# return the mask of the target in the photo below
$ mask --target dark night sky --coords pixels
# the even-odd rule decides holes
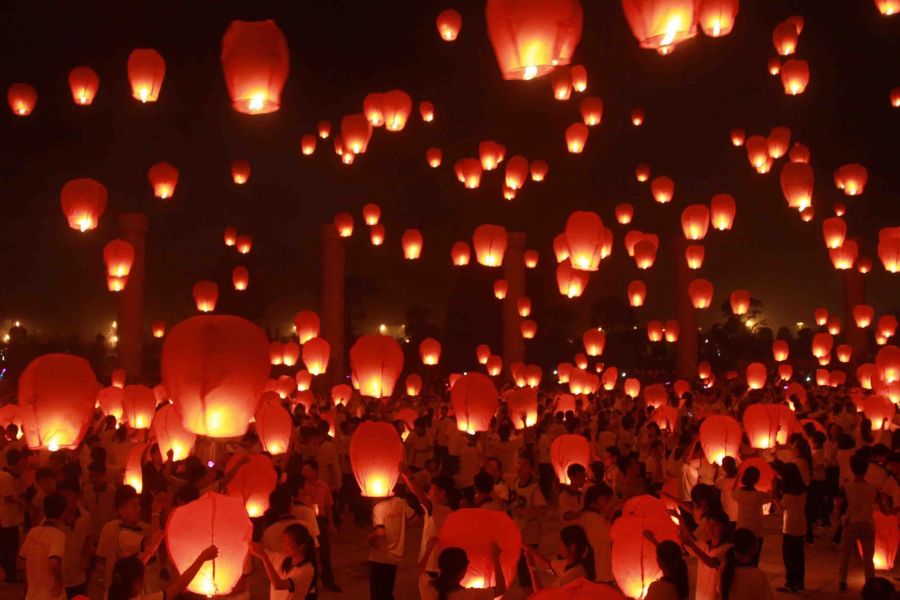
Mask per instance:
[[[848,200],[851,234],[868,237],[865,253],[873,256],[878,227],[900,224],[897,194],[900,189],[900,110],[889,108],[888,90],[900,84],[900,17],[880,17],[872,2],[744,0],[733,34],[718,40],[697,36],[667,58],[638,48],[616,0],[584,1],[584,33],[574,59],[589,68],[589,92],[605,100],[603,124],[593,130],[583,155],[567,154],[562,131],[578,117],[578,94],[566,103],[553,100],[548,80],[503,82],[484,29],[483,3],[466,0],[452,5],[463,14],[463,29],[456,43],[441,42],[433,24],[438,11],[452,4],[405,0],[209,2],[62,2],[5,2],[0,9],[0,83],[31,82],[41,95],[35,112],[24,120],[3,109],[0,157],[0,316],[38,324],[42,331],[94,333],[115,317],[115,299],[106,291],[101,249],[115,234],[115,214],[131,209],[149,213],[147,319],[164,318],[169,324],[194,313],[190,286],[201,277],[219,281],[223,310],[252,311],[249,306],[266,306],[264,322],[284,326],[298,308],[315,308],[318,291],[318,228],[339,210],[353,211],[358,229],[348,246],[348,276],[372,276],[375,287],[365,299],[368,322],[397,321],[411,302],[426,302],[440,316],[455,285],[448,248],[484,221],[526,231],[542,260],[537,272],[529,272],[528,293],[535,299],[538,319],[564,302],[556,292],[551,242],[573,209],[596,210],[616,232],[615,250],[576,305],[583,326],[594,298],[621,293],[637,272],[621,241],[626,229],[614,224],[613,205],[627,200],[637,207],[633,227],[667,236],[678,232],[681,208],[720,192],[732,193],[739,203],[733,231],[708,235],[704,274],[716,285],[715,307],[735,288],[748,288],[765,303],[764,316],[772,326],[810,319],[814,305],[840,306],[840,285],[822,244],[820,222],[843,195],[833,186],[832,171],[845,162],[862,162],[870,172],[864,196]],[[279,112],[266,116],[243,116],[231,110],[219,63],[220,39],[230,20],[274,18],[285,33],[291,53],[291,70]],[[349,167],[341,165],[328,139],[311,158],[300,156],[299,138],[327,118],[337,130],[341,115],[360,111],[364,94],[395,88],[436,104],[436,122],[423,125],[416,110],[402,134],[376,130],[368,152]],[[778,184],[779,160],[768,176],[758,175],[727,136],[733,126],[764,135],[782,124],[811,149],[816,178],[816,222],[806,225],[786,205]],[[486,173],[479,190],[464,190],[451,170],[456,158],[476,155],[479,140],[500,140],[511,154],[549,160],[551,173],[543,184],[528,183],[512,204],[501,199],[502,170]],[[766,68],[774,25],[793,13],[806,18],[797,56],[811,62],[811,82],[805,94],[788,98]],[[111,201],[98,229],[83,236],[69,229],[59,207],[59,190],[68,179],[92,176],[107,185]],[[131,99],[124,62],[135,47],[155,47],[168,62],[160,101],[145,106]],[[250,299],[236,300],[230,285],[231,268],[242,261],[221,242],[226,224],[252,235]],[[641,318],[673,318],[671,259],[662,252],[655,268],[645,275],[650,299]],[[97,70],[101,91],[90,108],[73,105],[66,81],[68,70],[83,63]],[[676,180],[675,202],[658,206],[632,173],[639,161]],[[165,203],[153,198],[145,171],[162,159],[181,170],[175,198]],[[898,305],[900,276],[886,274],[878,262],[869,280],[869,298],[879,311]],[[358,211],[367,201],[381,204],[388,242],[372,249]],[[424,258],[415,265],[401,259],[399,237],[406,227],[419,227],[425,234]],[[230,160],[249,159],[254,170],[248,186],[231,184]],[[444,148],[444,166],[428,169],[423,152],[432,144]],[[633,129],[627,115],[636,104],[646,108],[646,125]],[[491,302],[489,277],[484,275],[485,302]]]

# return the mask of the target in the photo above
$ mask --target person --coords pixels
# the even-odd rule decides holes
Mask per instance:
[[[438,534],[445,520],[452,510],[448,503],[450,494],[453,488],[453,479],[445,475],[436,475],[429,485],[427,493],[423,493],[422,489],[411,481],[411,471],[405,466],[400,471],[407,485],[414,493],[424,513],[424,520],[418,561],[421,575],[419,579],[420,596],[432,577],[436,577],[438,573],[437,559],[438,553],[436,549],[438,541]]]
[[[732,497],[738,506],[736,528],[745,528],[754,532],[759,540],[756,549],[757,555],[755,564],[758,564],[759,556],[762,547],[764,530],[763,507],[772,501],[770,494],[756,490],[756,486],[760,479],[760,472],[758,468],[750,466],[744,472],[741,478],[741,487],[732,491]]]
[[[465,550],[457,547],[449,547],[442,550],[438,557],[438,574],[430,583],[422,595],[422,600],[492,600],[505,594],[507,590],[504,574],[499,561],[501,550],[498,545],[492,544],[491,551],[495,586],[481,589],[462,588],[462,581],[468,568],[469,562]]]
[[[301,521],[292,511],[292,497],[287,483],[277,487],[269,495],[269,508],[265,516],[268,524],[262,533],[260,544],[265,551],[272,553],[280,552],[282,535],[285,529],[291,525],[298,524],[305,527],[315,542],[318,531],[318,527],[314,518]]]
[[[731,538],[733,544],[731,561],[724,568],[721,576],[720,593],[722,600],[774,600],[774,595],[766,575],[755,563],[758,554],[756,547],[758,542],[755,533],[747,529],[742,528],[735,531]]]
[[[587,473],[584,466],[577,463],[569,464],[566,470],[566,474],[570,482],[560,493],[558,499],[558,509],[560,517],[564,522],[578,518],[583,507],[583,495],[587,481]]]
[[[857,452],[850,458],[850,469],[854,478],[843,485],[843,503],[846,508],[843,523],[843,531],[840,544],[839,583],[839,591],[847,591],[847,579],[850,557],[857,552],[857,541],[861,548],[865,577],[867,581],[874,577],[874,566],[873,562],[875,534],[874,521],[874,509],[878,494],[878,489],[864,479],[868,468],[868,458],[861,452]]]
[[[91,520],[93,539],[97,540],[104,525],[116,518],[116,491],[114,486],[109,483],[106,466],[103,462],[92,462],[87,466],[88,481],[82,489],[82,500]]]
[[[656,544],[656,557],[658,566],[662,573],[661,577],[649,585],[644,600],[687,600],[689,596],[689,583],[687,566],[681,554],[681,548],[676,542],[666,540]],[[656,541],[646,534],[651,532],[645,532],[646,538]]]
[[[393,600],[393,593],[398,567],[403,557],[405,543],[406,523],[415,513],[401,496],[394,496],[380,501],[374,506],[372,512],[373,530],[368,537],[369,545],[369,575],[371,600]]]
[[[573,522],[583,528],[593,551],[595,562],[595,581],[609,583],[613,581],[611,554],[610,521],[609,516],[616,503],[612,501],[612,491],[605,483],[601,482],[585,491],[584,508],[579,518]]]
[[[203,550],[189,567],[162,591],[148,594],[145,591],[145,564],[141,557],[134,555],[118,559],[114,564],[108,594],[108,600],[174,600],[177,595],[184,591],[197,574],[204,563],[214,559],[218,556],[218,549],[214,544]]]
[[[331,555],[331,539],[337,532],[333,519],[333,498],[331,489],[325,481],[319,479],[319,463],[314,459],[308,459],[303,462],[302,472],[305,483],[301,492],[307,499],[306,503],[312,505],[316,513],[316,519],[319,530],[319,555],[321,567],[321,575],[323,586],[329,591],[340,593],[341,589],[336,582],[333,573]]]
[[[494,479],[487,471],[479,471],[474,477],[474,495],[472,503],[472,507],[489,509],[491,510],[504,511],[503,502],[498,500],[493,494],[495,485]]]
[[[715,483],[715,487],[719,490],[719,494],[723,510],[728,515],[732,530],[736,529],[736,525],[738,510],[738,506],[732,495],[732,491],[736,487],[737,475],[737,464],[735,458],[730,456],[725,456],[721,462],[723,476],[718,479]]]
[[[782,553],[786,579],[785,585],[777,589],[782,592],[795,592],[804,590],[805,570],[805,537],[807,532],[806,501],[807,486],[803,480],[801,472],[796,463],[792,462],[783,464],[780,470],[781,480],[780,491],[775,498],[775,503],[783,512],[783,538]]]
[[[98,540],[96,554],[98,561],[98,566],[104,574],[103,582],[108,585],[111,580],[114,565],[118,559],[139,554],[151,540],[151,526],[140,521],[141,509],[140,498],[134,488],[128,485],[122,485],[116,491],[116,507],[118,518],[107,522],[101,529]],[[153,529],[154,533],[158,530],[159,513],[153,516],[156,525]]]
[[[17,578],[16,553],[19,547],[20,533],[20,527],[23,523],[22,501],[17,488],[17,482],[24,466],[21,452],[15,448],[9,448],[4,455],[6,467],[0,470],[0,574],[6,582],[15,582]]]
[[[24,560],[27,585],[25,600],[66,600],[66,595],[64,586],[62,566],[65,559],[66,539],[62,517],[68,503],[62,494],[54,492],[44,497],[42,509],[44,519],[41,524],[32,528],[26,535],[19,552],[20,557]]]
[[[85,508],[79,499],[79,489],[77,481],[64,479],[57,484],[57,490],[66,500],[66,508],[61,519],[61,523],[66,537],[66,558],[63,564],[63,577],[68,599],[86,593],[88,572],[88,559],[91,554],[92,545],[91,536],[91,520]]]
[[[307,529],[298,523],[286,526],[281,535],[281,553],[271,554],[259,544],[251,544],[251,554],[261,560],[270,583],[269,600],[315,600],[317,596],[317,574],[314,541]]]
[[[531,571],[532,587],[536,590],[546,587],[560,588],[579,578],[585,578],[591,581],[595,581],[595,563],[592,548],[582,527],[575,525],[566,525],[560,532],[560,543],[558,555],[561,559],[551,560],[546,558],[535,549],[528,546],[523,546]],[[553,583],[549,586],[543,586],[536,572],[540,568],[548,571],[554,576]]]
[[[866,582],[861,593],[861,600],[894,600],[896,597],[896,590],[893,584],[887,579],[880,577],[874,577]]]
[[[705,519],[705,539],[699,541],[695,539],[686,526],[685,521],[681,521],[681,537],[686,549],[698,559],[696,579],[695,600],[719,600],[719,594],[721,573],[727,564],[732,546],[728,541],[729,518],[723,511],[716,511],[707,515]]]
[[[517,461],[517,477],[510,491],[510,499],[509,504],[512,516],[518,526],[522,536],[522,544],[536,549],[541,540],[542,534],[541,518],[546,511],[547,504],[534,473],[534,457],[529,454],[523,454]],[[517,572],[520,584],[527,587],[531,582],[530,573],[523,553],[520,557]]]

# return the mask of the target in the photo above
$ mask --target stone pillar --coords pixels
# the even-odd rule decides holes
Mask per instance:
[[[508,283],[508,292],[502,306],[502,355],[504,368],[508,369],[513,362],[525,362],[525,342],[521,335],[520,324],[521,318],[518,313],[517,306],[517,299],[526,294],[524,255],[527,235],[523,232],[509,232],[508,237],[508,244],[503,261],[503,276]]]
[[[330,344],[330,357],[328,369],[329,381],[341,381],[346,374],[344,341],[345,309],[344,289],[345,285],[345,250],[342,241],[332,223],[322,224],[320,231],[321,253],[321,269],[320,308],[319,313],[321,325],[320,335]]]
[[[843,330],[846,343],[853,347],[852,362],[857,363],[863,360],[868,350],[868,339],[867,330],[857,327],[853,314],[853,308],[860,304],[866,304],[865,281],[865,275],[853,268],[842,272],[844,316],[843,317]],[[857,239],[857,243],[862,247],[862,241]],[[874,323],[869,327],[874,327]]]
[[[127,372],[129,382],[140,380],[142,374],[143,350],[143,317],[145,258],[145,239],[148,228],[148,217],[141,213],[120,213],[118,220],[119,237],[134,247],[134,260],[125,288],[118,294],[119,298],[117,321],[117,364]]]
[[[672,243],[675,266],[675,292],[676,318],[679,324],[679,334],[676,344],[676,370],[679,377],[686,379],[691,379],[697,376],[698,348],[697,350],[698,338],[696,313],[690,298],[688,289],[690,283],[694,278],[699,276],[697,271],[689,269],[684,256],[686,248],[691,242],[677,235]]]

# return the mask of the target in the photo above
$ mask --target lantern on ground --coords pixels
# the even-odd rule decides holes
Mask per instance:
[[[125,458],[123,484],[131,486],[139,494],[143,492],[142,462],[142,458],[148,446],[147,444],[136,444],[131,447]]]
[[[367,421],[360,424],[352,434],[349,447],[349,457],[352,471],[361,491],[362,496],[370,498],[381,498],[389,496],[399,476],[400,463],[404,460],[404,449],[397,430],[391,423],[383,422]]]
[[[156,102],[160,93],[166,70],[165,61],[159,53],[152,49],[135,49],[130,53],[127,63],[127,70],[133,97],[143,103]]]
[[[900,529],[897,515],[886,515],[877,509],[873,511],[875,533],[873,561],[875,570],[884,571],[891,571],[894,567],[897,551],[900,544]],[[895,0],[879,0],[878,4],[882,14],[894,14],[900,10],[900,4]],[[893,2],[892,12],[886,12],[882,7],[889,2]],[[860,558],[864,557],[861,544],[857,542]]]

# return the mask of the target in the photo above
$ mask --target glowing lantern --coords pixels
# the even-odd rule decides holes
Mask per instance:
[[[249,162],[245,160],[234,160],[231,165],[231,173],[233,182],[238,185],[243,185],[249,180],[251,169]]]
[[[352,387],[346,384],[337,384],[331,388],[331,394],[332,400],[336,406],[338,405],[342,405],[346,406],[352,397]]]
[[[827,322],[829,315],[828,311],[825,307],[820,307],[813,310],[814,320],[818,326],[825,326]]]
[[[146,429],[150,427],[156,405],[156,398],[152,389],[142,385],[128,385],[124,387],[122,394],[123,420],[127,421],[130,427],[134,429]]]
[[[384,123],[384,118],[382,104],[384,95],[380,93],[370,93],[365,96],[363,100],[363,112],[370,124],[374,127],[381,127]]]
[[[852,355],[853,349],[849,344],[841,344],[835,349],[835,353],[837,357],[839,362],[844,363],[848,363]]]
[[[581,153],[583,150],[589,134],[589,129],[584,123],[572,123],[566,130],[565,134],[568,151],[571,153]]]
[[[486,7],[486,16],[488,33],[503,78],[528,80],[545,75],[559,66],[568,65],[582,34],[582,9],[579,0],[530,0],[523,2],[508,0],[489,0]]]
[[[316,136],[312,134],[304,134],[301,138],[301,151],[304,156],[308,156],[314,154],[316,148],[317,140]]]
[[[426,160],[430,167],[435,168],[439,167],[442,161],[442,150],[439,148],[431,147],[426,150]]]
[[[504,146],[492,140],[487,140],[479,143],[479,159],[482,169],[486,171],[494,170],[498,165],[504,159],[506,150]]]
[[[243,291],[247,289],[249,282],[249,272],[247,268],[243,266],[235,266],[232,271],[232,281],[234,289],[238,291]]]
[[[359,425],[353,433],[350,440],[349,455],[352,470],[364,497],[381,498],[389,496],[399,476],[399,467],[404,458],[404,449],[397,430],[391,423],[367,421]]]
[[[171,198],[173,194],[178,181],[178,170],[167,162],[162,162],[152,165],[148,171],[148,177],[154,192],[154,196],[158,198],[165,199]]]
[[[813,357],[820,358],[830,355],[834,341],[832,334],[825,332],[815,333],[812,339],[811,346]]]
[[[693,306],[697,309],[706,309],[711,305],[714,292],[713,284],[704,279],[693,279],[688,286],[688,292]]]
[[[664,325],[664,333],[666,342],[672,343],[676,342],[679,336],[680,330],[680,326],[678,322],[674,320],[668,320]]]
[[[663,2],[656,0],[623,0],[622,4],[625,15],[632,32],[642,48],[656,49],[662,54],[668,53],[677,44],[695,36],[696,32],[695,4],[694,0],[671,0]]]
[[[192,291],[196,306],[198,311],[206,313],[214,311],[218,300],[218,285],[211,281],[203,280],[194,284]]]
[[[612,570],[618,588],[629,598],[643,599],[651,583],[663,576],[657,562],[655,545],[644,537],[643,531],[652,531],[657,541],[670,541],[678,543],[679,539],[678,529],[665,509],[665,505],[660,502],[660,509],[645,515],[623,515],[614,522],[610,531]]]
[[[842,165],[834,173],[834,179],[836,187],[841,190],[848,196],[855,196],[863,193],[868,177],[867,169],[863,165],[856,163]]]
[[[847,270],[852,268],[856,260],[858,253],[858,246],[854,240],[845,240],[843,244],[839,247],[835,248],[829,250],[829,255],[836,270]]]
[[[787,421],[793,418],[793,413],[787,407],[773,404],[752,404],[745,409],[743,416],[743,425],[752,448],[761,449],[773,448],[778,444],[787,443],[787,438],[793,430],[793,424]],[[786,415],[791,414],[789,419]]]
[[[768,140],[762,136],[758,135],[754,135],[747,139],[745,146],[749,162],[754,168],[758,169],[764,165],[771,159],[768,152]]]
[[[284,454],[288,449],[293,431],[291,415],[281,405],[277,398],[272,398],[268,401],[262,400],[255,414],[255,429],[264,450],[272,455]]]
[[[833,217],[823,220],[822,227],[823,236],[825,241],[826,248],[833,249],[840,248],[843,244],[846,237],[847,226],[844,220],[838,217]]]
[[[702,204],[693,204],[686,207],[683,211],[681,217],[682,228],[686,239],[691,240],[702,240],[706,235],[709,224],[710,212],[707,206]]]
[[[457,38],[462,25],[462,17],[457,11],[451,8],[445,10],[438,14],[436,21],[437,30],[440,36],[444,41],[451,42]]]
[[[323,120],[318,122],[317,126],[317,130],[319,138],[323,139],[327,139],[330,135],[331,131],[331,124],[328,120]]]
[[[900,271],[900,228],[896,227],[894,228],[886,227],[879,230],[879,239],[877,249],[879,257],[886,271],[893,273]]]
[[[878,371],[883,382],[889,384],[900,380],[900,348],[892,345],[886,345],[877,352],[875,363]]]
[[[572,86],[575,91],[581,93],[586,90],[588,81],[588,76],[586,68],[582,65],[573,65],[570,67],[570,71],[572,82]]]
[[[420,356],[423,364],[428,365],[436,365],[439,363],[441,352],[441,343],[432,338],[426,338],[420,343],[419,350]]]
[[[900,87],[897,87],[890,90],[889,99],[890,99],[890,103],[892,107],[896,108],[900,107]]]
[[[524,339],[533,339],[537,332],[537,324],[534,320],[528,319],[523,319],[520,323],[520,333]]]
[[[651,182],[651,192],[657,203],[664,204],[671,202],[674,194],[675,184],[671,178],[663,176],[654,178]]]
[[[556,68],[550,75],[551,86],[556,100],[565,101],[570,98],[572,89],[572,80],[570,70],[566,68]]]
[[[19,376],[18,401],[23,433],[27,446],[32,449],[46,449],[52,452],[64,448],[76,448],[86,432],[97,398],[100,387],[88,361],[79,357],[63,354],[46,354],[33,359]]]
[[[690,244],[685,249],[685,259],[688,266],[691,270],[696,270],[701,268],[705,258],[705,250],[703,246],[698,244]]]
[[[520,296],[516,301],[517,312],[521,318],[528,317],[531,313],[532,305],[531,301],[528,297],[524,296]]]
[[[298,338],[300,344],[304,344],[308,341],[318,336],[320,329],[320,320],[318,316],[314,311],[306,310],[301,310],[294,316],[293,320]]]
[[[651,342],[657,342],[662,341],[664,333],[664,326],[662,322],[658,320],[652,320],[647,323],[647,330],[648,340]]]
[[[168,453],[172,452],[172,460],[177,461],[184,460],[190,453],[194,445],[196,435],[183,428],[181,421],[181,417],[174,405],[166,405],[156,412],[151,423],[152,432],[158,444],[163,457],[167,457]]]
[[[504,254],[506,249],[508,238],[506,230],[501,226],[488,224],[484,224],[477,227],[473,233],[472,244],[475,249],[477,262],[482,265],[490,267],[496,267],[502,264]],[[456,264],[455,254],[452,250],[451,254],[454,258],[454,264]],[[468,256],[466,256],[466,265],[468,262]],[[457,250],[456,245],[453,250]],[[468,245],[465,250],[468,251]]]
[[[416,229],[409,229],[403,232],[401,239],[401,244],[403,248],[404,258],[408,260],[414,260],[420,258],[423,244],[423,237],[420,231]]]
[[[705,418],[701,424],[699,432],[699,440],[707,460],[712,464],[721,465],[723,458],[727,456],[738,458],[743,431],[740,423],[732,417],[724,415],[714,415]]]
[[[165,322],[158,320],[152,322],[151,327],[152,334],[154,338],[162,338],[165,334],[165,328],[166,330]]]
[[[735,315],[743,315],[748,312],[750,305],[750,292],[746,290],[736,290],[730,294],[730,302],[732,313]]]
[[[455,242],[451,249],[451,261],[454,266],[465,266],[469,264],[471,252],[469,245],[465,242]]]
[[[143,488],[142,465],[142,457],[148,446],[147,444],[136,444],[130,448],[126,455],[124,469],[123,484],[132,486],[138,494],[142,493]]]
[[[364,113],[357,113],[344,116],[341,122],[341,136],[342,144],[353,154],[360,154],[365,152],[372,133],[372,126]]]
[[[615,215],[616,219],[619,224],[626,225],[631,222],[634,214],[634,207],[629,203],[621,203],[615,206]]]
[[[125,370],[121,368],[115,368],[111,373],[110,377],[112,386],[121,389],[125,387],[126,380],[127,378],[127,374]]]
[[[627,290],[627,294],[630,306],[635,307],[643,306],[647,295],[646,285],[643,281],[637,280],[633,280],[628,285]]]
[[[539,253],[532,249],[524,251],[523,258],[526,268],[531,269],[536,268],[539,260]]]
[[[486,365],[491,354],[490,348],[485,344],[481,344],[476,347],[476,358],[479,364]]]
[[[748,365],[746,369],[746,379],[748,388],[752,390],[761,389],[765,386],[767,375],[766,367],[763,363],[757,362],[753,362]]]
[[[892,422],[896,409],[895,405],[890,399],[885,396],[876,394],[866,397],[863,403],[863,412],[867,418],[871,421],[872,430],[876,431],[884,429]]]
[[[649,178],[651,170],[649,165],[643,164],[638,164],[635,169],[635,176],[638,182],[646,182]]]
[[[527,385],[531,388],[535,388],[539,387],[543,374],[542,369],[537,365],[528,365],[525,370],[525,377]]]
[[[123,405],[123,389],[115,386],[111,386],[100,389],[97,395],[97,405],[104,416],[113,416],[117,421],[121,421],[124,412]]]
[[[585,271],[594,271],[598,269],[601,258],[601,246],[604,226],[601,218],[596,213],[587,211],[575,211],[568,217],[564,234],[568,250],[569,259],[574,269]]]
[[[319,337],[315,337],[305,341],[302,350],[302,358],[305,366],[312,375],[319,375],[326,372],[330,356],[330,344],[324,339]]]
[[[403,368],[403,353],[396,341],[392,337],[381,335],[364,335],[359,337],[350,350],[350,360],[352,373],[359,386],[360,393],[365,396],[376,398],[388,397],[392,395],[395,384]]]
[[[584,332],[582,339],[586,354],[593,357],[602,355],[606,340],[606,333],[600,328],[592,328]]]
[[[886,515],[877,509],[873,511],[875,533],[873,561],[875,570],[884,571],[891,571],[894,567],[897,551],[900,544],[900,529],[897,515]],[[895,0],[876,0],[876,4],[881,12],[886,15],[891,15],[900,12],[900,3]],[[862,559],[863,553],[861,544],[857,541],[857,548]]]
[[[744,145],[746,138],[746,133],[744,129],[738,128],[734,128],[730,133],[730,137],[732,144],[736,147],[740,147]]]
[[[791,133],[790,129],[786,127],[774,127],[770,132],[767,142],[768,153],[770,158],[775,159],[780,158],[786,154],[790,143]]]
[[[495,377],[501,374],[502,368],[502,359],[500,356],[491,354],[486,361],[485,366],[486,371],[490,376]]]
[[[591,451],[589,442],[584,436],[575,434],[563,434],[556,437],[551,444],[550,453],[551,462],[559,482],[568,486],[571,482],[567,474],[568,467],[576,463],[588,469],[591,463]]]
[[[633,254],[636,264],[639,269],[646,270],[653,266],[656,259],[657,247],[653,242],[646,239],[642,239],[636,243],[633,250]]]
[[[809,163],[810,159],[810,153],[809,148],[802,144],[796,142],[791,149],[789,153],[789,158],[790,162],[794,162]]]
[[[809,83],[810,75],[808,62],[804,60],[793,59],[789,59],[782,65],[781,72],[781,78],[785,93],[789,95],[798,95],[803,93]]]
[[[471,372],[458,379],[450,391],[450,401],[456,415],[457,427],[460,431],[471,433],[488,430],[492,419],[498,408],[498,392],[490,378],[479,373]]]
[[[580,297],[586,287],[589,280],[589,272],[574,269],[568,261],[564,261],[557,266],[556,275],[558,289],[561,294],[569,298]]]
[[[644,400],[648,406],[656,408],[666,403],[667,399],[667,393],[665,387],[661,384],[652,384],[644,388]]]
[[[496,544],[500,549],[499,563],[505,580],[512,581],[521,550],[521,535],[518,527],[514,521],[504,513],[484,508],[466,508],[455,511],[448,515],[439,533],[437,552],[450,547],[463,549],[468,560],[466,571],[460,583],[464,589],[485,589],[495,587],[497,579],[494,570],[495,560],[491,550]]]
[[[13,112],[17,117],[26,117],[31,114],[37,102],[37,90],[32,86],[26,83],[13,83],[6,92],[6,100]]]
[[[720,37],[728,35],[731,31],[733,27],[735,19],[739,9],[739,0],[701,0],[697,9],[697,21],[704,33],[710,37]]]
[[[126,276],[122,277],[107,275],[107,287],[108,291],[113,292],[120,292],[126,288],[128,277]]]
[[[107,275],[114,277],[127,278],[133,265],[134,259],[134,247],[129,243],[123,240],[115,239],[109,242],[104,246],[103,255],[107,270]]]
[[[788,162],[782,168],[780,176],[781,188],[789,207],[803,209],[810,206],[812,201],[814,178],[813,171],[809,164],[800,162]]]
[[[183,321],[171,329],[163,346],[161,358],[162,380],[182,418],[183,425],[189,432],[212,437],[236,437],[244,434],[266,383],[270,368],[268,342],[261,328],[249,321],[235,316],[196,316]]]
[[[225,492],[228,496],[241,498],[248,515],[255,518],[263,515],[268,508],[269,502],[269,496],[277,484],[277,475],[271,460],[263,454],[247,454],[245,455],[234,455],[228,462],[225,468],[226,472],[234,469],[238,461],[244,457],[247,462],[238,468],[234,476],[226,487]]]
[[[152,49],[135,49],[130,53],[127,63],[127,70],[133,97],[143,103],[156,102],[160,93],[166,70],[165,61],[159,53]]]
[[[60,199],[62,210],[67,219],[70,228],[83,232],[95,229],[100,218],[106,209],[107,201],[107,189],[100,183],[90,178],[81,178],[68,181],[62,188]]]
[[[235,111],[247,114],[263,114],[277,111],[280,107],[281,93],[287,78],[290,64],[289,53],[284,34],[273,20],[257,21],[253,22],[236,20],[231,22],[223,37],[221,55],[221,61],[226,84]]]
[[[535,425],[537,421],[537,409],[538,407],[537,396],[535,389],[525,388],[512,390],[504,394],[507,406],[507,411],[515,429],[521,430],[527,427],[531,427]]]
[[[85,66],[81,66],[73,69],[69,72],[68,80],[73,100],[76,105],[85,106],[91,105],[99,87],[99,77],[95,71],[89,67]]]
[[[545,161],[541,159],[538,159],[531,161],[529,166],[531,179],[535,182],[540,182],[545,179],[549,171],[549,164]]]
[[[781,70],[781,62],[779,56],[773,56],[768,59],[767,68],[770,75],[775,76],[779,74]]]
[[[882,315],[879,319],[876,326],[878,334],[886,338],[889,338],[894,336],[897,330],[898,324],[897,318],[892,315]]]
[[[778,365],[778,374],[779,378],[783,381],[789,381],[791,378],[793,373],[793,369],[791,365],[787,364]]]
[[[874,318],[874,308],[869,305],[860,304],[853,307],[852,312],[857,327],[862,328],[868,327],[872,322]]]
[[[405,91],[397,89],[385,92],[382,97],[382,107],[385,129],[392,132],[401,131],[405,126],[412,108],[412,101],[409,95]]]
[[[238,236],[237,231],[234,227],[225,227],[223,236],[225,245],[231,247],[236,245]]]
[[[785,56],[792,55],[795,51],[797,46],[799,33],[793,23],[785,21],[778,24],[774,29],[772,39],[775,50],[781,56]]]
[[[581,100],[579,108],[583,123],[588,126],[595,126],[601,123],[603,111],[603,102],[601,98],[594,96],[587,96]]]
[[[786,340],[775,340],[772,345],[772,349],[773,357],[776,362],[782,362],[788,359],[789,353],[789,346]]]

